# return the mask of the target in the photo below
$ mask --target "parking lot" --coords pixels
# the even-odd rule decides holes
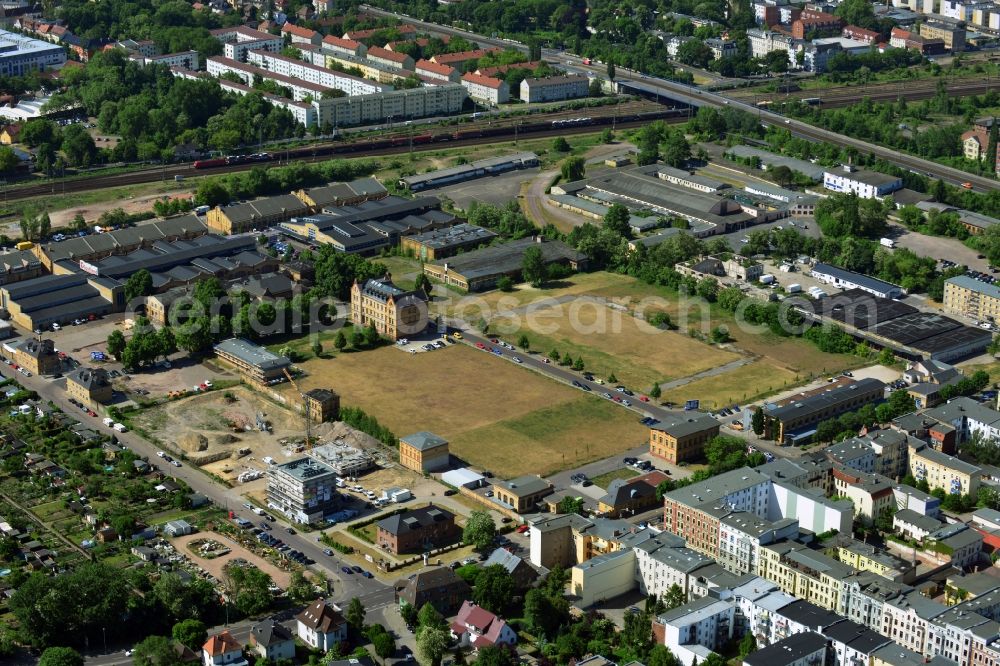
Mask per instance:
[[[529,181],[539,173],[540,169],[536,167],[473,180],[448,186],[427,190],[428,194],[438,196],[443,196],[451,199],[458,208],[466,210],[472,201],[501,206],[512,200],[516,200],[523,182]]]

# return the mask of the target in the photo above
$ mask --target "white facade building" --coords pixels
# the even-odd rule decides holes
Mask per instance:
[[[824,187],[837,193],[853,193],[862,198],[877,198],[885,196],[902,187],[902,178],[865,170],[857,170],[852,167],[845,165],[842,171],[824,171]]]

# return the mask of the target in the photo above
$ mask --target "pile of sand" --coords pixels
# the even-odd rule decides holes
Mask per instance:
[[[177,441],[179,447],[187,453],[195,453],[208,450],[209,442],[206,436],[200,433],[192,433],[188,432],[180,436]]]
[[[313,429],[313,434],[322,441],[331,441],[342,440],[358,449],[376,449],[382,446],[380,441],[367,434],[355,429],[344,422],[337,421],[320,424]]]

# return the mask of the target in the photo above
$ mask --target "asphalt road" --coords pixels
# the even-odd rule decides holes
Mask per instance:
[[[693,106],[734,107],[757,115],[762,123],[788,129],[791,133],[808,139],[821,140],[836,145],[853,147],[865,154],[872,154],[907,169],[936,177],[957,186],[969,181],[977,191],[990,191],[1000,189],[1000,183],[992,179],[974,175],[963,171],[809,125],[757,107],[688,85],[648,76],[618,67],[616,75],[616,83],[635,83],[659,91],[665,98]],[[366,11],[380,16],[392,16],[418,26],[429,32],[459,36],[484,45],[527,50],[527,46],[517,42],[484,36],[446,26],[421,21],[402,15],[363,5]],[[569,70],[606,77],[606,66],[602,64],[584,65],[581,57],[554,49],[542,49],[543,59],[560,65]]]

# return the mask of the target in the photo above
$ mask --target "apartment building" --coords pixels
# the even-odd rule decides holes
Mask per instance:
[[[799,521],[793,517],[772,521],[758,517],[748,512],[731,512],[720,519],[719,551],[716,560],[728,570],[740,574],[756,573],[758,569],[759,553],[761,546],[797,537],[799,529]]]
[[[827,639],[822,635],[812,632],[805,632],[790,636],[772,645],[765,647],[750,654],[743,661],[743,666],[822,666],[826,663]]]
[[[481,58],[490,54],[498,53],[503,50],[497,47],[492,48],[440,54],[431,57],[430,60],[437,64],[450,66],[460,71],[466,71]]]
[[[318,111],[318,119],[321,124],[329,123],[332,127],[344,127],[370,123],[388,122],[392,119],[401,120],[459,113],[467,96],[466,88],[458,84],[444,84],[433,86],[354,96],[321,99],[313,102]]]
[[[586,76],[572,75],[541,78],[526,78],[521,82],[519,98],[526,103],[534,103],[574,99],[589,96],[589,80]]]
[[[666,646],[674,656],[687,666],[699,655],[702,661],[710,652],[719,650],[733,639],[734,635],[736,605],[731,601],[726,601],[705,597],[690,602],[666,612],[655,618],[652,623],[652,630],[655,642]]]
[[[314,30],[300,26],[295,25],[287,21],[281,26],[281,33],[282,37],[288,37],[292,46],[304,44],[319,45],[322,41],[323,35]]]
[[[379,334],[394,341],[400,338],[415,334],[425,329],[428,323],[425,302],[426,298],[421,292],[404,290],[396,286],[391,279],[391,275],[387,274],[381,279],[369,279],[362,285],[355,281],[351,291],[351,313],[352,321],[356,327],[374,326]]]
[[[756,574],[777,584],[781,590],[799,599],[805,600],[829,610],[835,610],[840,607],[843,590],[847,579],[854,571],[851,567],[822,553],[795,542],[785,541],[763,546],[759,550],[758,568]]]
[[[1000,287],[963,275],[945,279],[943,303],[946,312],[961,314],[965,316],[979,320],[1000,321]]]
[[[925,480],[932,490],[939,488],[950,494],[966,494],[975,497],[982,479],[982,472],[981,468],[936,450],[925,444],[911,446],[909,450],[910,464],[910,472],[918,481]]]
[[[18,343],[14,343],[13,362],[36,375],[50,375],[59,371],[62,366],[61,360],[55,350],[54,343],[51,339],[42,339],[26,338]]]
[[[446,509],[433,505],[421,508],[410,510],[384,518],[377,523],[376,545],[394,554],[417,553],[454,543],[460,538],[462,531],[455,522],[455,515]]]
[[[365,57],[370,61],[391,69],[413,71],[415,63],[412,57],[407,54],[388,50],[381,47],[374,46],[369,48]]]
[[[266,51],[250,51],[248,55],[248,62],[275,74],[306,82],[323,88],[341,90],[348,96],[358,96],[391,91],[392,87],[353,75],[319,66],[303,61]]]
[[[854,512],[857,517],[870,524],[886,510],[894,511],[896,507],[896,501],[893,491],[893,484],[891,480],[880,475],[858,471],[839,464],[834,464],[832,475],[834,486],[834,493],[850,500],[854,506]]]
[[[771,480],[751,468],[741,468],[671,492],[664,496],[664,529],[687,540],[688,546],[716,558],[719,552],[720,518],[733,511],[745,511],[760,517],[766,517]]]
[[[400,464],[409,469],[422,473],[441,470],[449,466],[450,458],[448,441],[430,432],[422,431],[399,438],[399,454]]]
[[[796,39],[805,39],[808,34],[813,32],[834,31],[838,31],[844,26],[844,21],[837,16],[823,12],[810,10],[803,10],[797,19],[792,22],[791,27],[791,35]]]
[[[215,29],[210,31],[211,36],[223,43],[223,56],[228,59],[244,63],[247,59],[247,54],[252,50],[262,50],[275,53],[280,52],[284,44],[282,37],[240,25],[232,27]]]
[[[462,75],[460,70],[449,65],[439,64],[427,59],[420,59],[414,63],[414,70],[417,75],[446,82],[457,83],[461,81]]]
[[[651,455],[661,458],[672,464],[684,461],[696,460],[702,458],[705,445],[719,434],[720,428],[719,422],[709,414],[697,412],[689,412],[672,421],[662,422],[650,428],[650,451]]]
[[[870,572],[888,580],[899,582],[912,582],[916,575],[916,565],[912,562],[905,561],[867,543],[855,540],[845,535],[839,535],[836,547],[836,554],[838,560],[861,572]]]
[[[887,600],[883,607],[883,616],[879,632],[905,648],[922,654],[926,653],[928,645],[927,641],[931,624],[934,619],[947,611],[948,607],[923,595],[915,590],[910,590],[892,599]]]
[[[360,42],[331,35],[326,35],[321,42],[321,48],[324,50],[360,58],[363,58],[367,52],[367,46]]]
[[[689,598],[691,591],[690,583],[694,572],[713,563],[713,559],[686,546],[684,540],[667,532],[663,532],[637,544],[631,549],[635,557],[635,573],[640,591],[646,595],[665,595],[675,584],[684,594],[685,598]]]
[[[267,470],[267,498],[269,507],[282,513],[293,522],[305,524],[313,524],[323,522],[327,513],[331,513],[339,505],[339,497],[336,488],[337,474],[332,468],[310,457],[305,457],[274,465]]]
[[[504,80],[490,76],[470,72],[461,76],[461,85],[466,88],[471,99],[494,106],[507,102],[511,99],[509,86]]]
[[[875,472],[876,455],[874,449],[864,440],[860,438],[853,438],[828,446],[820,452],[830,461],[854,470],[870,474]]]
[[[782,33],[765,29],[759,29],[753,28],[746,31],[751,50],[751,55],[755,58],[761,58],[774,51],[781,50],[788,54],[791,65],[796,53],[800,48],[793,37]]]

